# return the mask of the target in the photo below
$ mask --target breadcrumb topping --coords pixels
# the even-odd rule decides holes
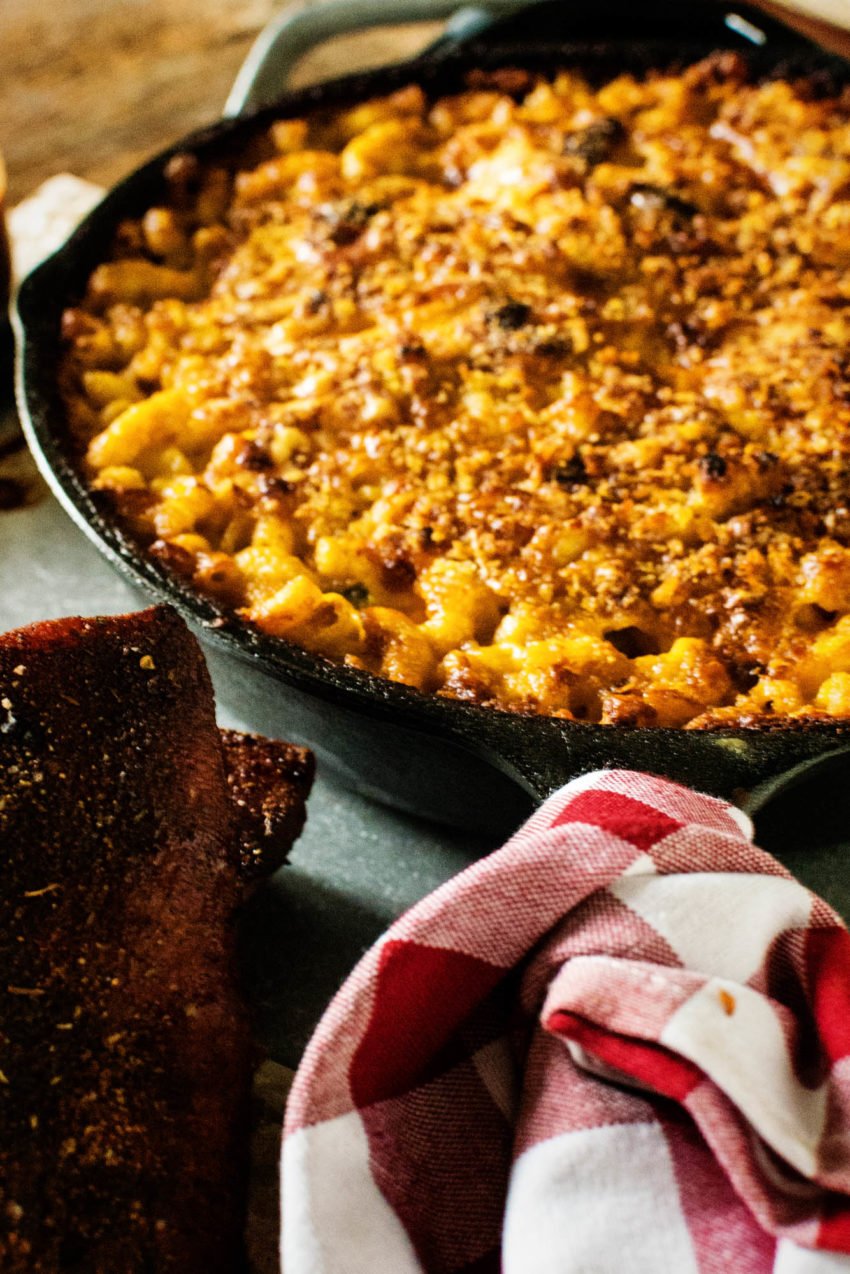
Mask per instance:
[[[749,83],[742,59],[723,53],[679,73],[621,77],[596,88],[572,70],[548,79],[516,69],[474,76],[465,92],[433,101],[416,85],[347,110],[275,122],[240,172],[204,168],[189,154],[170,161],[170,201],[122,227],[111,258],[95,271],[81,306],[65,315],[65,395],[91,483],[109,495],[125,525],[167,566],[256,626],[321,654],[426,690],[499,707],[615,724],[691,726],[772,716],[850,715],[850,352],[850,93],[823,97],[809,81]]]

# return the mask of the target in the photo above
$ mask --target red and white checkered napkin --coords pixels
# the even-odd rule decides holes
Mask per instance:
[[[283,1150],[283,1257],[285,1274],[548,1274],[819,1274],[850,1269],[850,937],[837,915],[751,842],[749,821],[733,807],[659,779],[608,770],[574,781],[550,799],[504,848],[466,870],[412,909],[369,951],[330,1006],[307,1051],[290,1095]]]

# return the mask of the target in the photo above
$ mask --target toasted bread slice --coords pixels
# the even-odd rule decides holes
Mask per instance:
[[[235,812],[241,871],[246,883],[269,874],[285,862],[292,844],[300,834],[306,818],[305,801],[315,775],[315,761],[312,752],[291,744],[229,730],[221,730],[226,772]]]
[[[257,847],[278,862],[303,821],[303,801],[312,773],[308,753],[228,738],[226,746],[216,726],[211,685],[200,648],[176,613],[160,606],[132,616],[41,623],[0,637],[0,1259],[4,1273],[76,1271],[80,1274],[136,1274],[177,1270],[184,1274],[234,1274],[243,1268],[242,1237],[252,1045],[235,963],[234,914],[241,891],[241,859],[257,860]],[[266,822],[258,822],[257,784],[242,782],[252,752],[265,754]]]

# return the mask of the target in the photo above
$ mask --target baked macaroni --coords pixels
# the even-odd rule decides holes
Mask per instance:
[[[252,625],[332,659],[429,691],[493,706],[605,723],[680,726],[817,714],[850,716],[850,93],[825,95],[811,81],[748,83],[745,63],[726,53],[672,75],[622,76],[596,88],[572,70],[551,79],[517,70],[475,75],[459,94],[430,101],[416,85],[348,109],[275,122],[235,174],[180,154],[168,164],[168,200],[122,226],[110,257],[93,272],[81,305],[65,314],[64,394],[88,479],[153,556]]]

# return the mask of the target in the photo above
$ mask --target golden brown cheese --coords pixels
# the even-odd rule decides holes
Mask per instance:
[[[181,155],[169,165],[170,202],[123,226],[111,258],[93,273],[82,306],[66,315],[65,395],[93,486],[111,493],[122,520],[165,564],[259,628],[323,655],[423,689],[490,705],[609,723],[683,726],[769,714],[850,716],[850,93],[824,98],[808,82],[748,84],[741,60],[724,54],[680,73],[618,78],[596,89],[573,71],[548,79],[514,71],[481,75],[461,94],[432,102],[415,86],[350,109],[272,125],[260,159],[234,176]]]

